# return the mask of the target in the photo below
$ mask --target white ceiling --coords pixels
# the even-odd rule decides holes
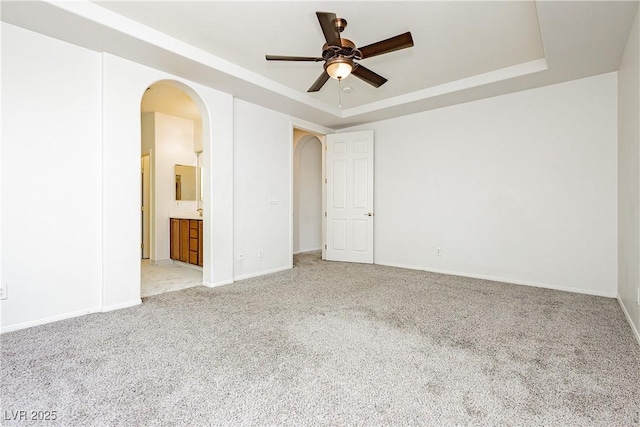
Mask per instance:
[[[543,51],[534,1],[480,3],[444,2],[373,2],[368,4],[348,2],[192,2],[187,8],[182,2],[98,2],[98,4],[280,83],[304,94],[323,71],[322,63],[267,62],[264,54],[308,56],[321,56],[324,38],[314,11],[331,11],[348,20],[348,25],[342,35],[361,47],[408,31],[412,31],[415,47],[361,61],[363,65],[389,79],[386,84],[377,89],[354,77],[346,79],[342,84],[352,86],[352,92],[342,97],[343,108],[362,105],[479,74],[543,58]],[[319,93],[308,94],[332,107],[337,105],[338,82],[331,79]]]
[[[2,20],[95,50],[109,52],[230,93],[239,98],[325,126],[336,128],[387,118],[617,70],[625,43],[638,6],[638,1],[557,1],[386,2],[382,1],[294,2],[141,1],[137,2],[4,2],[2,6]],[[362,64],[390,80],[378,90],[352,76],[342,82],[354,89],[350,94],[342,93],[342,109],[338,108],[337,82],[331,79],[320,92],[310,94],[305,92],[322,71],[322,63],[266,62],[264,54],[319,56],[324,41],[314,11],[334,12],[349,23],[342,36],[362,46],[408,31],[412,31],[415,47],[364,60]]]

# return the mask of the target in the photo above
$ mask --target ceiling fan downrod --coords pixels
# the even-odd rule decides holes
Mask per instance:
[[[332,20],[332,23],[336,29],[339,33],[343,32],[347,25],[347,20],[342,18],[336,17],[336,18]]]

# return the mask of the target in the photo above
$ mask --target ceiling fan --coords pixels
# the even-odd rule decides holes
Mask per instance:
[[[310,61],[317,62],[324,61],[324,71],[306,92],[316,92],[320,90],[330,77],[340,80],[352,74],[375,87],[379,87],[388,81],[387,79],[370,70],[356,62],[360,60],[411,47],[414,45],[411,33],[409,32],[359,48],[351,41],[345,38],[341,38],[340,33],[347,27],[347,21],[342,18],[338,18],[335,13],[321,12],[315,12],[326,40],[322,48],[322,57],[311,57],[264,55],[267,61]]]

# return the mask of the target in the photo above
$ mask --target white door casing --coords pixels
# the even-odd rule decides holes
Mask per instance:
[[[373,206],[374,146],[373,131],[362,131],[327,135],[326,144],[327,148],[326,157],[326,205],[327,209],[326,234],[326,260],[366,263],[373,263]]]
[[[142,259],[150,259],[150,210],[151,212],[150,203],[150,156],[145,154],[142,158],[142,234]]]

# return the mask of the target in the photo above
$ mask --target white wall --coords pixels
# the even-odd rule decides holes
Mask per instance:
[[[147,87],[160,80],[172,80],[192,97],[207,116],[203,121],[203,173],[207,191],[204,202],[205,254],[203,277],[206,284],[213,286],[231,282],[233,278],[233,98],[229,95],[108,54],[100,54],[32,32],[2,23],[2,243],[3,247],[1,268],[4,282],[8,284],[8,299],[0,302],[2,332],[99,310],[109,310],[140,303],[140,170],[141,136],[140,102]]]
[[[315,136],[308,136],[300,139],[296,144],[294,150],[294,253],[320,250],[322,243],[322,142]]]
[[[141,113],[141,155],[150,155],[152,150],[153,150],[155,137],[155,114],[152,112]]]
[[[2,23],[2,199],[2,238],[3,250],[0,268],[8,288],[8,299],[0,301],[2,331],[10,330],[99,310],[101,305],[101,267],[102,245],[101,214],[101,56],[94,52]],[[139,152],[135,159],[139,169]]]
[[[202,123],[202,119],[197,119],[194,123],[194,148],[195,152],[199,153],[203,151],[203,144]]]
[[[156,112],[154,122],[154,153],[153,157],[154,195],[154,222],[155,228],[153,248],[151,255],[152,261],[170,260],[170,211],[174,209],[182,209],[195,212],[197,208],[197,201],[176,201],[175,194],[175,164],[197,166],[197,158],[194,149],[194,121],[161,113]]]
[[[638,12],[631,30],[619,69],[618,94],[619,100],[618,109],[619,113],[618,130],[619,134],[618,157],[618,198],[618,239],[619,260],[618,269],[619,280],[618,287],[619,297],[628,316],[635,328],[636,336],[640,342],[640,309],[636,303],[638,289],[640,285],[640,39],[639,20],[640,12]]]
[[[234,103],[234,231],[234,276],[236,280],[270,273],[292,267],[293,241],[293,157],[294,128],[305,129],[317,134],[326,134],[334,131],[329,129],[276,112],[235,98]],[[258,250],[262,250],[264,254],[263,258],[258,258]],[[240,252],[244,253],[244,260],[239,260]]]
[[[234,275],[237,279],[289,268],[291,264],[290,251],[291,244],[290,227],[290,189],[291,175],[292,133],[291,118],[285,115],[236,99],[234,103],[234,245],[235,252]],[[257,253],[260,248],[264,251],[264,257],[258,258]],[[244,253],[244,260],[238,260],[240,251]]]
[[[616,73],[603,75],[412,115],[345,130],[373,129],[375,133],[375,263],[385,264],[557,288],[600,295],[615,296],[617,279],[617,82]],[[435,256],[437,246],[442,248],[442,256]]]

